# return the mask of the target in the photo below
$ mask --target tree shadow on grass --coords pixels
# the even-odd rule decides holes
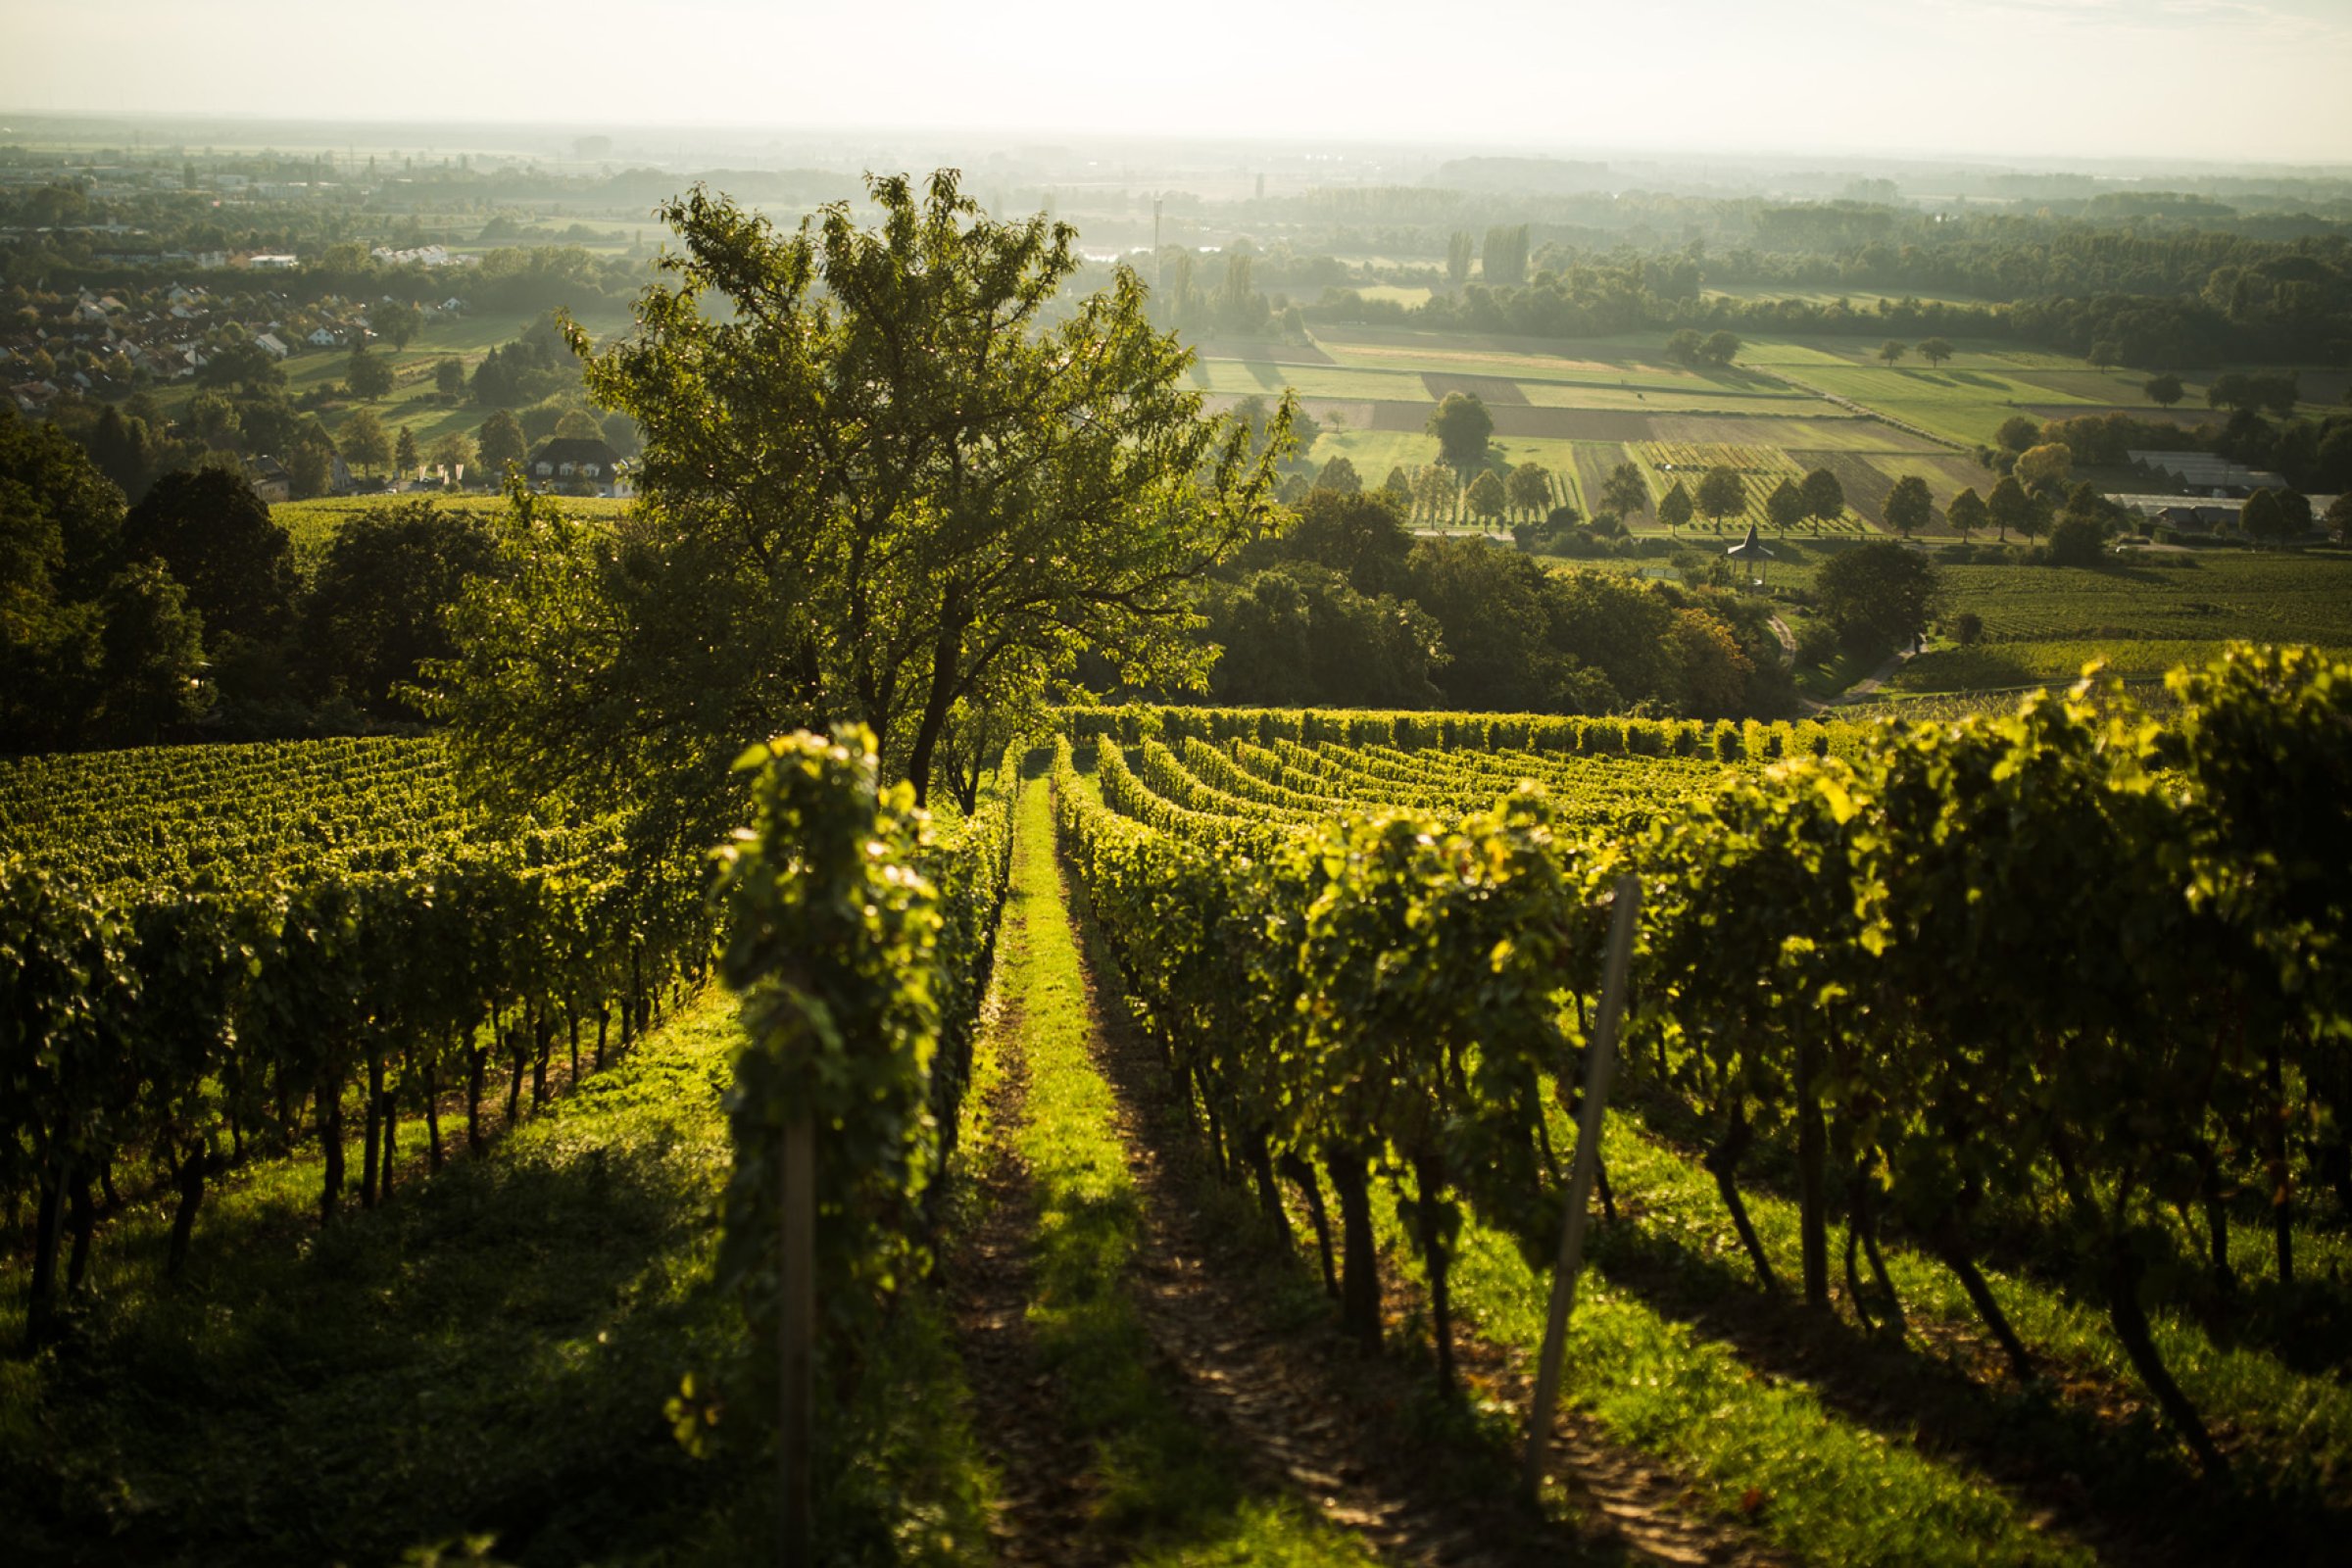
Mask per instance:
[[[685,1371],[722,1359],[741,1319],[709,1286],[709,1146],[662,1124],[624,1142],[566,1142],[564,1127],[501,1160],[460,1164],[376,1211],[347,1215],[299,1249],[248,1241],[276,1223],[263,1210],[210,1229],[183,1281],[124,1288],[82,1308],[48,1371],[44,1417],[54,1428],[36,1473],[20,1474],[6,1508],[30,1521],[29,1560],[85,1560],[99,1542],[108,1562],[249,1563],[395,1560],[411,1546],[491,1532],[501,1559],[520,1563],[622,1560],[675,1546],[710,1514],[729,1467],[694,1464],[672,1438],[662,1407]]]
[[[2118,1424],[2041,1391],[1975,1378],[1958,1361],[1932,1352],[1915,1337],[1900,1342],[1757,1290],[1742,1258],[1708,1255],[1638,1223],[1605,1227],[1595,1235],[1593,1260],[1611,1283],[1640,1297],[1653,1309],[1725,1344],[1758,1373],[1804,1382],[1839,1418],[1931,1452],[1954,1454],[2059,1516],[2110,1553],[2131,1561],[2311,1561],[2348,1523],[2305,1478],[2265,1478],[2245,1465],[2228,1489],[2198,1477],[2172,1437],[2143,1413]]]

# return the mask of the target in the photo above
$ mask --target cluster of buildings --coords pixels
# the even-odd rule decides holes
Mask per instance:
[[[190,380],[224,349],[249,342],[278,362],[304,352],[341,352],[372,340],[368,303],[329,297],[299,303],[272,289],[233,293],[176,282],[165,287],[46,296],[26,295],[0,307],[0,384],[22,413],[42,414],[60,397],[121,398],[139,388]],[[466,309],[455,297],[422,309],[428,317]]]

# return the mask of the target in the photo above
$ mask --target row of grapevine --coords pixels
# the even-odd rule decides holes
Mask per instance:
[[[765,1432],[793,1358],[812,1363],[835,1412],[851,1405],[866,1347],[889,1300],[917,1275],[936,1230],[1010,862],[1012,807],[1019,756],[1009,754],[972,813],[942,826],[915,808],[908,785],[883,788],[870,731],[846,727],[828,738],[803,733],[753,749],[738,766],[751,774],[751,823],[723,854],[724,980],[742,995],[746,1037],[728,1104],[735,1161],[721,1203],[720,1279],[743,1296],[752,1324],[747,1366],[733,1369],[747,1431]],[[815,1480],[803,1434],[783,1436],[788,1471],[801,1454],[798,1484],[825,1491],[871,1437],[833,1431]],[[796,1138],[807,1152],[810,1254],[799,1264],[784,1253],[786,1189]],[[781,1349],[795,1285],[813,1308],[808,1345]]]
[[[233,807],[173,822],[144,821],[136,794],[117,798],[118,839],[146,839],[144,862],[127,853],[102,858],[103,881],[62,867],[60,825],[18,829],[27,847],[0,864],[0,1194],[34,1202],[29,1330],[36,1339],[49,1329],[65,1241],[72,1241],[61,1283],[78,1284],[92,1246],[94,1191],[125,1163],[149,1163],[177,1195],[171,1266],[181,1263],[208,1183],[245,1155],[283,1151],[315,1131],[325,1158],[319,1207],[331,1219],[344,1198],[347,1099],[358,1085],[364,1135],[359,1200],[369,1206],[390,1190],[403,1105],[427,1121],[430,1159],[441,1159],[439,1102],[445,1080],[463,1080],[468,1140],[479,1146],[481,1102],[494,1061],[508,1067],[508,1117],[519,1114],[526,1072],[538,1102],[560,1031],[576,1072],[585,1029],[601,1062],[616,1020],[623,1043],[649,1023],[665,980],[701,969],[710,939],[698,867],[672,862],[637,863],[617,835],[597,826],[497,842],[429,831],[437,809],[381,812],[381,828],[404,846],[397,870],[360,868],[320,842],[239,878],[233,858],[191,879],[189,850],[220,839],[174,830],[233,822]],[[355,778],[336,811],[352,821],[368,815],[369,780]]]
[[[1362,1189],[1375,1162],[1400,1173],[1440,1316],[1457,1198],[1534,1249],[1553,1234],[1541,1081],[1566,1072],[1598,978],[1598,890],[1629,867],[1646,888],[1627,1072],[1711,1129],[1704,1160],[1768,1290],[1782,1289],[1743,1211],[1741,1162],[1762,1141],[1788,1141],[1800,1175],[1804,1291],[1826,1300],[1831,1210],[1847,1223],[1849,1294],[1900,1320],[1877,1249],[1885,1226],[1947,1263],[2022,1373],[2029,1360],[1980,1269],[1996,1212],[2063,1227],[2128,1357],[2184,1440],[2218,1472],[2226,1460],[2159,1351],[2149,1297],[2184,1286],[2152,1265],[2175,1213],[2203,1213],[2216,1273],[2229,1270],[2229,1195],[2244,1186],[2267,1195],[2280,1280],[2290,1280],[2298,1171],[2333,1179],[2352,1212],[2351,900],[2352,670],[2303,652],[2237,650],[2208,669],[2174,674],[2178,711],[2158,725],[2112,685],[2031,699],[2016,713],[1885,731],[1846,758],[1808,758],[1650,793],[1642,808],[1580,822],[1575,804],[1606,783],[1545,774],[1552,753],[1481,760],[1466,750],[1186,737],[1140,787],[1103,722],[1096,779],[1065,737],[1054,768],[1059,816],[1132,999],[1230,1161],[1253,1173],[1271,1213],[1279,1178],[1297,1182],[1330,1254],[1320,1185],[1339,1195],[1348,1322],[1373,1333],[1379,1298]],[[1351,799],[1377,808],[1301,821],[1308,799]],[[1876,1291],[1859,1286],[1857,1250],[1873,1261]],[[1193,800],[1174,819],[1162,788]]]
[[[1132,747],[1152,738],[1171,743],[1194,737],[1214,743],[1380,745],[1405,750],[1520,751],[1538,754],[1767,761],[1788,756],[1857,756],[1873,743],[1875,723],[1850,721],[1715,721],[1582,715],[1460,713],[1438,710],[1298,710],[1126,705],[1063,708],[1059,715],[1062,732],[1079,744],[1105,736]]]

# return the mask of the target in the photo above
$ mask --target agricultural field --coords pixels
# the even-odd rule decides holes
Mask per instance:
[[[1936,648],[1907,663],[1888,684],[1895,693],[1946,693],[2070,682],[2091,659],[2105,659],[2119,673],[2145,679],[2181,662],[2204,662],[2229,640],[2312,644],[2341,657],[2352,655],[2352,560],[2338,556],[2216,553],[2167,557],[2162,566],[2130,557],[2094,569],[2044,566],[1959,564],[1945,566],[1950,615],[1969,611],[1982,618],[1984,640],[1971,648]]]
[[[1774,469],[1827,467],[1839,478],[1859,532],[1884,528],[1884,500],[1899,478],[1921,477],[1935,501],[1927,537],[1947,536],[1943,510],[1961,488],[1988,489],[1993,477],[1971,454],[2020,412],[2042,419],[2122,408],[2154,416],[2136,372],[2101,370],[2061,356],[1962,344],[1952,360],[1933,369],[1913,360],[1882,367],[1871,344],[1851,337],[1754,340],[1730,368],[1686,368],[1665,362],[1655,336],[1555,342],[1331,326],[1308,349],[1205,341],[1192,375],[1214,409],[1294,389],[1324,429],[1309,459],[1317,465],[1343,452],[1372,478],[1437,461],[1436,443],[1423,432],[1436,404],[1449,392],[1475,393],[1487,405],[1505,462],[1537,461],[1572,477],[1580,508],[1588,510],[1599,478],[1619,462],[1636,461],[1656,480],[1642,454],[1675,442],[1781,454],[1767,460]],[[2180,416],[2204,416],[2194,387]],[[1651,519],[1636,519],[1637,531],[1658,531]]]
[[[272,504],[271,518],[287,529],[297,561],[307,566],[324,553],[347,518],[371,511],[406,504],[426,504],[440,511],[466,514],[486,514],[498,511],[506,505],[503,495],[473,492],[442,494],[427,491],[393,495],[387,494],[325,498]],[[626,499],[584,497],[560,497],[553,500],[565,514],[597,517],[618,517],[632,504]]]

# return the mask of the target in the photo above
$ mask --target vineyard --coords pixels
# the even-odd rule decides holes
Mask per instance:
[[[1784,449],[1778,447],[1680,441],[1630,442],[1628,448],[1649,483],[1654,503],[1678,483],[1696,501],[1699,483],[1710,470],[1726,468],[1739,478],[1744,505],[1740,511],[1726,514],[1718,531],[1741,532],[1750,527],[1774,529],[1765,501],[1783,481],[1796,486],[1805,475]],[[1828,524],[1807,524],[1808,532],[1838,536],[1868,537],[1874,530],[1850,510]],[[1694,516],[1692,526],[1713,520]]]
[[[1581,1333],[1572,1396],[1731,1494],[1773,1498],[1765,1529],[1783,1547],[1819,1560],[2079,1560],[2089,1547],[2033,1524],[2013,1497],[1828,1399],[1754,1382],[1737,1314],[1800,1300],[1851,1324],[1850,1351],[1925,1342],[1914,1357],[1981,1392],[2064,1388],[2003,1466],[2168,1465],[2186,1452],[2210,1489],[2277,1508],[2262,1528],[2278,1552],[2344,1497],[2352,1409],[2340,1383],[2296,1365],[2293,1302],[2328,1291],[2347,1257],[2352,1102],[2340,1057],[2342,898],[2322,888],[2351,851],[2339,804],[2272,817],[2257,777],[2345,777],[2344,670],[2246,654],[2177,681],[2182,717],[2162,731],[2096,687],[1996,717],[1878,736],[1841,758],[1724,771],[1660,744],[1629,757],[1502,720],[1455,747],[1398,721],[1281,714],[1073,716],[1053,770],[1059,827],[1144,1029],[1163,1048],[1216,1160],[1308,1237],[1350,1333],[1378,1344],[1392,1292],[1422,1300],[1442,1383],[1461,1325],[1531,1352],[1568,1147],[1571,1070],[1597,999],[1606,888],[1627,869],[1643,884],[1634,1016],[1606,1140],[1601,1302]],[[1687,1391],[1665,1410],[1640,1392],[1657,1378]],[[1703,1337],[1676,1322],[1704,1299]]]
[[[2334,1331],[2352,1247],[2352,1080],[2342,1068],[2352,672],[2308,654],[2245,651],[2174,677],[2162,723],[2096,681],[1996,713],[1907,725],[1141,707],[1061,709],[1049,735],[1011,747],[968,816],[925,817],[854,731],[771,742],[744,758],[749,818],[711,875],[601,822],[496,827],[466,805],[438,742],[338,742],[43,759],[0,772],[8,1143],[28,1335],[78,1354],[111,1214],[147,1200],[170,1235],[167,1276],[202,1250],[206,1187],[310,1147],[316,1223],[353,1228],[343,1150],[360,1129],[359,1207],[388,1205],[404,1123],[441,1155],[441,1116],[465,1117],[471,1154],[493,1123],[562,1126],[549,1079],[667,1083],[733,1157],[677,1188],[667,1235],[718,1229],[692,1272],[739,1314],[671,1352],[668,1417],[686,1453],[766,1474],[801,1320],[824,1402],[811,1503],[820,1540],[885,1529],[956,1562],[1025,1509],[1100,1540],[1223,1542],[1221,1561],[1420,1560],[1375,1459],[1323,1457],[1352,1424],[1499,1484],[1539,1343],[1620,879],[1639,880],[1630,1006],[1602,1125],[1594,1239],[1565,1348],[1572,1447],[1553,1447],[1537,1506],[1470,1486],[1485,1513],[1563,1548],[1601,1516],[1638,1543],[1671,1514],[1687,1549],[1820,1563],[2309,1559],[2352,1507],[2352,1402]],[[1365,1350],[1282,1379],[1407,1377],[1467,1427],[1419,1416],[1298,1412],[1225,1358],[1242,1305],[1169,1304],[1168,1225],[1264,1233],[1338,1337]],[[711,973],[737,993],[740,1039],[718,1064],[689,989]],[[12,1438],[8,1450],[94,1519],[103,1495]],[[1166,1189],[1173,1137],[1230,1200]],[[1153,1134],[1125,1109],[1143,1072],[1177,1111]],[[1237,1442],[1284,1456],[1301,1493],[1266,1492]],[[1612,1463],[1652,1478],[1639,1505],[1584,1489]],[[1034,1275],[1001,1277],[1011,1245],[986,1226],[1035,1226]],[[689,1025],[690,1074],[663,1064],[662,1006]],[[24,1433],[64,1418],[15,1386],[4,1407]],[[983,1302],[946,1330],[933,1271]],[[793,1184],[813,1183],[814,1223],[794,1253]],[[968,1185],[1009,1161],[1017,1203]]]

